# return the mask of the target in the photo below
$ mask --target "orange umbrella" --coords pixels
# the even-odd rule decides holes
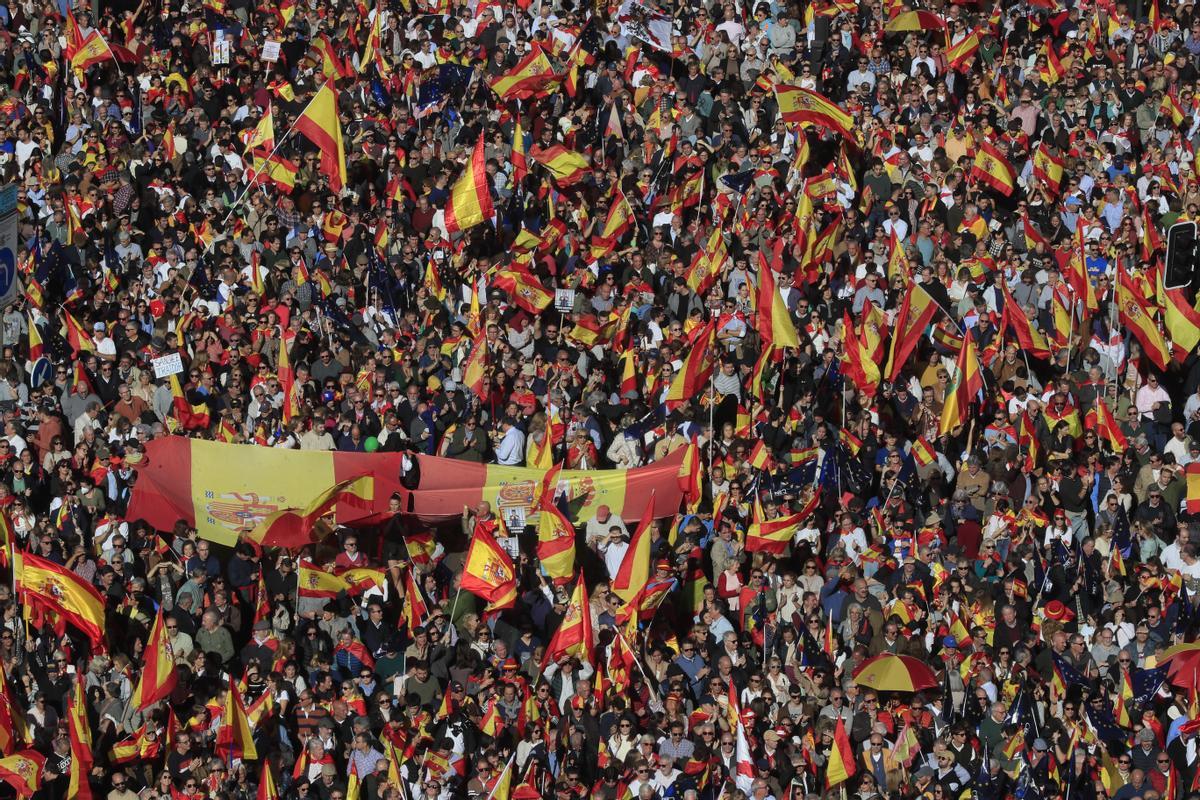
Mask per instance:
[[[914,692],[938,686],[939,682],[931,669],[922,661],[909,656],[883,654],[866,660],[852,676],[859,685],[883,691]]]

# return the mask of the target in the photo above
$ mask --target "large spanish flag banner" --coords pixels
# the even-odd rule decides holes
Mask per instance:
[[[356,520],[379,520],[379,515],[387,513],[391,494],[399,493],[401,511],[433,522],[460,517],[463,508],[486,500],[507,520],[523,516],[528,523],[535,524],[545,470],[480,464],[429,456],[417,456],[418,487],[410,491],[399,483],[405,455],[398,453],[358,453],[298,451],[188,439],[184,437],[166,437],[148,442],[128,512],[130,519],[142,519],[158,529],[169,530],[181,519],[196,527],[201,537],[224,544],[235,544],[241,532],[251,532],[276,511],[307,508],[330,487],[368,475],[375,479],[369,504],[356,496],[352,502],[337,502],[335,509],[337,523],[353,525]],[[555,482],[568,481],[572,522],[586,522],[602,504],[626,519],[640,518],[653,492],[655,518],[671,517],[678,510],[682,492],[678,478],[685,447],[665,459],[634,470],[561,471]]]

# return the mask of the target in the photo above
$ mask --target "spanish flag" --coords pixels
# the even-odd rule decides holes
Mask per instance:
[[[66,332],[65,336],[74,356],[81,352],[95,353],[95,347],[88,333],[69,311],[63,309]]]
[[[887,380],[895,381],[900,372],[932,321],[939,307],[926,290],[916,283],[910,282],[895,322],[888,363],[885,373]]]
[[[631,540],[617,573],[613,578],[610,589],[628,604],[648,583],[650,576],[651,546],[651,536],[654,520],[654,497],[652,493],[642,518]]]
[[[935,30],[946,31],[947,27],[946,21],[938,15],[928,11],[904,11],[893,17],[885,24],[884,29],[887,33],[928,30]]]
[[[14,555],[14,566],[16,589],[25,601],[39,607],[53,611],[87,634],[93,645],[101,645],[104,639],[105,621],[105,602],[95,587],[64,567],[30,553],[16,551]]]
[[[1000,284],[1004,301],[1002,315],[1001,330],[1009,329],[1014,333],[1021,348],[1032,357],[1044,360],[1049,359],[1051,355],[1050,347],[1041,331],[1035,328],[1023,309],[1019,306],[1002,280]]]
[[[1025,248],[1032,249],[1040,244],[1048,252],[1050,248],[1050,242],[1046,241],[1046,237],[1042,235],[1042,231],[1038,230],[1036,225],[1030,222],[1030,218],[1025,217],[1023,223],[1025,230]]]
[[[839,133],[848,141],[859,142],[858,133],[853,116],[829,99],[818,93],[801,87],[779,84],[774,87],[780,113],[785,122],[801,125],[819,125]]]
[[[583,576],[581,574],[574,587],[562,620],[548,645],[543,662],[543,666],[556,661],[563,656],[575,656],[581,661],[591,662],[593,639],[592,622],[588,596]]]
[[[327,80],[326,86],[331,85],[332,80],[350,77],[353,73],[335,51],[334,45],[327,34],[321,33],[313,39],[311,47],[317,52],[320,59],[322,73]]]
[[[542,94],[549,85],[557,80],[553,67],[542,48],[536,47],[509,71],[491,80],[489,86],[503,101],[528,99],[536,94]]]
[[[934,449],[924,437],[918,437],[911,445],[910,452],[918,466],[925,466],[936,460],[936,452]]]
[[[554,487],[548,487],[543,491],[539,509],[537,532],[537,555],[543,571],[554,583],[566,583],[574,573],[576,564],[575,543],[575,528],[554,503],[553,498]]]
[[[404,602],[402,613],[406,628],[410,637],[414,637],[416,628],[422,625],[429,612],[429,607],[422,591],[414,577],[414,570],[411,566],[404,572]]]
[[[247,538],[261,545],[295,549],[311,543],[311,535],[318,521],[333,511],[340,504],[345,507],[368,510],[373,507],[374,495],[374,478],[368,474],[339,482],[315,497],[303,508],[285,508],[274,511],[264,516]]]
[[[515,567],[509,555],[499,545],[490,533],[478,526],[472,536],[462,572],[461,587],[489,603],[487,610],[497,610],[511,606],[515,601],[517,590]]]
[[[1161,370],[1166,370],[1169,359],[1168,347],[1157,324],[1151,316],[1149,307],[1138,291],[1132,286],[1128,273],[1122,269],[1119,273],[1116,293],[1120,322],[1131,330],[1140,342],[1147,357]]]
[[[959,350],[957,361],[957,373],[953,390],[947,393],[939,424],[939,435],[945,435],[967,422],[970,406],[983,386],[983,381],[977,351],[973,337],[966,336]]]
[[[1173,354],[1177,360],[1182,361],[1195,349],[1200,340],[1200,310],[1188,301],[1184,288],[1167,288],[1161,284],[1162,278],[1160,273],[1159,279],[1161,290],[1161,304],[1164,311],[1163,317],[1166,329],[1174,346]]]
[[[219,726],[216,731],[215,751],[218,756],[227,761],[239,756],[242,760],[256,760],[258,756],[241,694],[231,675]]]
[[[1186,466],[1185,470],[1186,478],[1186,511],[1190,514],[1195,514],[1200,513],[1200,462],[1192,462]]]
[[[31,749],[21,751],[0,760],[0,779],[11,786],[20,798],[30,798],[39,790],[46,759],[43,755]]]
[[[828,790],[848,780],[856,774],[857,766],[852,747],[844,726],[844,720],[839,716],[836,725],[834,734],[833,745],[830,751],[826,768],[826,789]]]
[[[248,171],[248,179],[253,183],[260,179],[270,182],[279,190],[289,193],[294,190],[298,168],[295,163],[276,154],[265,160],[257,156],[253,158],[251,167]]]
[[[1123,453],[1128,445],[1127,439],[1121,430],[1110,409],[1102,398],[1098,398],[1095,406],[1086,413],[1084,423],[1085,428],[1096,431],[1098,437],[1107,442],[1114,453]]]
[[[346,184],[346,164],[341,125],[338,113],[338,95],[328,80],[318,91],[294,125],[295,130],[310,140],[321,153],[320,172],[328,178],[331,190],[337,194]]]
[[[556,144],[544,149],[535,146],[531,153],[533,159],[546,168],[551,174],[556,183],[561,187],[571,186],[582,181],[590,169],[590,165],[586,157],[561,145]]]
[[[177,683],[174,654],[165,627],[162,610],[160,606],[149,636],[144,653],[145,659],[139,681],[133,692],[130,702],[132,707],[138,711],[143,711],[153,704],[170,696]]]
[[[777,290],[773,269],[764,256],[760,252],[759,263],[759,288],[756,311],[758,320],[757,328],[766,346],[799,348],[799,339],[785,302]]]
[[[210,415],[205,404],[192,404],[188,399],[181,385],[177,374],[170,375],[169,382],[173,399],[175,417],[184,430],[206,430],[210,424]]]
[[[1015,174],[1011,165],[1002,153],[990,142],[982,141],[976,153],[971,175],[1005,196],[1011,195],[1015,187]]]
[[[299,596],[311,598],[334,598],[341,592],[349,592],[350,588],[349,581],[318,568],[310,561],[300,560],[297,567]]]
[[[951,69],[960,70],[969,59],[973,57],[980,48],[982,37],[986,32],[982,26],[974,29],[964,38],[946,49],[944,55]]]
[[[1046,142],[1042,142],[1035,151],[1033,155],[1033,175],[1049,189],[1052,195],[1058,196],[1066,162],[1058,155],[1051,153]]]
[[[462,364],[462,382],[465,388],[478,398],[482,399],[484,394],[484,384],[487,377],[487,370],[489,359],[487,342],[486,338],[481,337],[466,359]]]
[[[555,295],[549,290],[533,275],[521,268],[497,271],[492,278],[493,285],[506,293],[510,301],[533,314],[539,314],[551,305]]]
[[[263,759],[258,788],[256,796],[256,800],[278,800],[279,797],[269,759]]]
[[[763,512],[760,501],[756,498],[752,511],[752,522],[748,529],[745,544],[746,552],[766,552],[777,556],[783,554],[800,526],[814,513],[819,504],[820,494],[815,492],[800,510],[790,515],[769,520],[763,519]]]
[[[444,211],[444,221],[447,232],[451,234],[466,230],[493,217],[495,213],[490,191],[489,179],[486,170],[486,158],[483,134],[481,133],[469,161],[453,186]]]
[[[528,159],[526,143],[519,115],[515,120],[511,155],[510,158],[513,168],[512,180],[514,187],[519,187],[528,173]]]
[[[848,311],[844,311],[843,328],[843,350],[845,374],[850,378],[863,396],[872,397],[876,393],[881,377],[879,367],[859,333],[855,331],[853,323]]]
[[[666,396],[666,402],[682,403],[689,402],[701,394],[709,380],[715,366],[711,351],[715,333],[715,320],[711,320],[695,330],[690,338],[690,346],[679,371],[674,377]]]
[[[275,139],[273,119],[273,107],[268,105],[266,112],[254,128],[244,131],[240,135],[246,152],[251,152],[260,148],[269,152],[275,150]]]
[[[98,30],[93,30],[80,44],[78,49],[70,58],[71,65],[77,73],[81,73],[93,65],[101,63],[113,57],[107,43],[101,35]]]
[[[88,776],[94,763],[92,748],[92,734],[83,695],[82,677],[74,681],[72,693],[67,708],[68,734],[72,754],[67,797],[90,800],[92,793]]]

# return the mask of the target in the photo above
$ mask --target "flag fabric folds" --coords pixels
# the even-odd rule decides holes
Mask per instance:
[[[18,551],[14,554],[14,566],[16,589],[24,601],[58,613],[86,634],[95,646],[103,643],[105,628],[105,606],[104,601],[95,587],[64,567],[30,553]]]
[[[139,711],[143,711],[156,702],[170,696],[177,683],[174,654],[166,631],[162,609],[160,606],[146,643],[143,666],[138,683],[133,692],[130,702],[131,707]]]
[[[1012,194],[1016,186],[1014,169],[1005,156],[990,142],[982,141],[977,150],[971,174],[975,178],[1001,194],[1008,196]]]
[[[592,662],[591,654],[593,642],[592,620],[585,583],[582,574],[576,582],[569,599],[561,622],[555,632],[547,648],[543,664],[550,664],[565,656],[575,656],[581,661]]]
[[[307,138],[317,147],[321,155],[320,163],[321,171],[329,181],[330,187],[336,194],[346,186],[347,178],[345,152],[340,120],[338,114],[337,93],[330,82],[325,82],[293,125],[294,129]]]
[[[966,336],[960,349],[957,360],[957,373],[953,390],[947,392],[944,406],[941,414],[939,432],[944,435],[963,424],[968,420],[970,406],[984,386],[977,350],[972,336]]]
[[[287,508],[274,511],[264,517],[247,537],[260,545],[273,546],[295,549],[311,543],[311,534],[318,520],[331,512],[340,504],[353,508],[372,509],[374,498],[374,478],[368,474],[337,483],[317,496],[305,508]]]
[[[251,729],[240,690],[231,675],[215,742],[215,752],[224,759],[240,758],[244,760],[255,760],[258,756]]]
[[[490,533],[477,527],[473,534],[464,563],[461,581],[462,588],[487,601],[489,611],[511,606],[515,601],[517,580],[515,568],[511,558]]]
[[[775,276],[771,267],[764,258],[760,258],[758,303],[756,311],[758,319],[757,329],[764,342],[764,346],[786,347],[799,348],[798,334],[789,314],[786,304],[776,288]]]
[[[486,159],[484,138],[481,134],[463,171],[453,185],[444,212],[444,220],[447,232],[451,234],[466,230],[491,218],[495,215],[486,168]]]

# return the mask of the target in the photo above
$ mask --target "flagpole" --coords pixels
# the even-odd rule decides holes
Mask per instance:
[[[651,680],[633,649],[624,636],[619,625],[615,628],[619,638],[634,656],[634,662],[638,667],[649,687],[655,692],[655,696],[661,699],[660,693],[654,681]]]

